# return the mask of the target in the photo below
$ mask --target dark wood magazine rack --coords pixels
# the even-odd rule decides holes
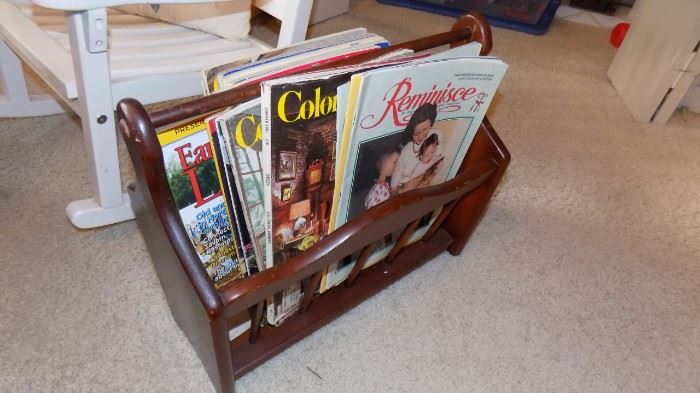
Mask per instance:
[[[341,227],[308,250],[275,267],[215,289],[188,238],[169,190],[161,149],[156,136],[156,128],[208,113],[259,95],[259,86],[248,86],[201,98],[149,114],[137,100],[125,99],[118,104],[117,115],[119,128],[126,142],[137,176],[137,183],[128,186],[139,227],[144,236],[158,276],[175,319],[197,352],[218,391],[233,393],[235,379],[365,300],[445,250],[456,256],[460,253],[482,215],[510,160],[509,153],[488,121],[482,123],[456,178],[442,184],[404,193],[367,211]],[[454,46],[476,40],[482,42],[482,55],[491,50],[491,31],[485,19],[477,14],[466,14],[456,22],[451,31],[396,45],[334,64],[338,65],[362,61],[398,48],[409,48],[419,51],[446,44]],[[300,311],[278,327],[260,327],[265,299],[297,282],[302,282],[304,293]],[[324,268],[359,250],[360,257],[347,282],[320,295],[315,294]],[[397,244],[385,260],[365,270],[359,269],[375,243],[387,234],[404,228]],[[422,216],[443,205],[441,213],[421,241],[404,247],[405,242]],[[229,319],[242,312],[250,312],[251,330],[230,342],[228,337]]]

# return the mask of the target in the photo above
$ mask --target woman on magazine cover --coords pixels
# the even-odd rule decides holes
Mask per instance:
[[[433,134],[439,142],[439,131],[432,129],[437,115],[437,108],[436,104],[426,103],[417,108],[410,119],[406,127],[405,132],[410,139],[403,147],[393,175],[391,177],[391,189],[395,195],[403,192],[429,185],[435,173],[436,170],[426,171],[414,177],[416,167],[421,167],[421,161],[420,157],[421,147],[426,139]],[[435,156],[440,157],[439,148],[431,153]]]

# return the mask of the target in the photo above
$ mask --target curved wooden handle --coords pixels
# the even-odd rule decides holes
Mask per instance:
[[[467,29],[471,30],[471,35],[469,38],[451,43],[449,47],[453,48],[474,41],[479,41],[482,45],[480,55],[484,56],[489,54],[493,46],[491,28],[484,15],[474,12],[470,12],[461,16],[454,24],[451,31],[463,30]]]
[[[457,20],[450,31],[393,45],[389,47],[354,56],[348,59],[332,62],[314,69],[316,70],[358,63],[372,59],[398,49],[405,48],[411,49],[417,52],[448,44],[454,47],[478,40],[482,45],[480,54],[485,55],[489,53],[493,45],[490,27],[485,17],[479,13],[471,12],[464,15]],[[260,89],[257,85],[246,85],[207,96],[151,113],[150,118],[154,127],[159,127],[207,113],[257,97],[260,93]]]

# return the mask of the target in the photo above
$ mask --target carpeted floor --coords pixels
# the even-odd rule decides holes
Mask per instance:
[[[555,20],[550,32],[542,38],[502,29],[494,29],[495,54],[511,65],[490,118],[513,155],[513,162],[484,219],[460,257],[444,255],[237,381],[238,392],[699,392],[700,383],[700,115],[675,116],[667,127],[635,123],[605,76],[615,50],[606,42],[609,31]],[[97,230],[79,231],[70,226],[62,210],[69,201],[87,196],[89,180],[78,119],[65,115],[25,119],[0,119],[0,247],[2,258],[0,273],[0,392],[205,392],[214,391],[200,362],[171,317],[142,240],[133,221]],[[314,36],[362,25],[396,42],[446,30],[453,22],[450,18],[356,0],[349,14],[312,27]],[[128,158],[124,155],[124,177],[130,178]]]

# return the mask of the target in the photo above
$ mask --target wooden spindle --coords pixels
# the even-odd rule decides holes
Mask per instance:
[[[382,240],[377,241],[367,245],[363,248],[345,283],[347,287],[351,286],[357,278],[360,272],[364,267],[366,263],[368,258],[376,248],[377,246]]]
[[[262,321],[264,306],[264,302],[260,302],[254,306],[249,308],[249,311],[251,319],[251,327],[249,337],[249,343],[254,344],[257,340],[259,336]]]
[[[444,206],[436,219],[428,230],[423,236],[422,241],[429,241],[442,224],[443,222],[454,208],[456,206],[457,200],[453,200],[453,201]]]
[[[392,263],[393,261],[406,244],[417,227],[421,219],[420,218],[413,221],[405,227],[386,259],[386,263]]]
[[[261,302],[248,309],[248,311],[250,314],[250,335],[248,335],[248,342],[254,345],[257,340],[260,335],[260,326],[262,323],[262,319],[263,311],[265,308],[265,302]]]
[[[305,279],[303,283],[304,288],[304,292],[300,307],[300,312],[305,312],[310,307],[313,296],[318,288],[322,277],[323,271],[320,271],[312,275],[310,279],[309,278]]]

